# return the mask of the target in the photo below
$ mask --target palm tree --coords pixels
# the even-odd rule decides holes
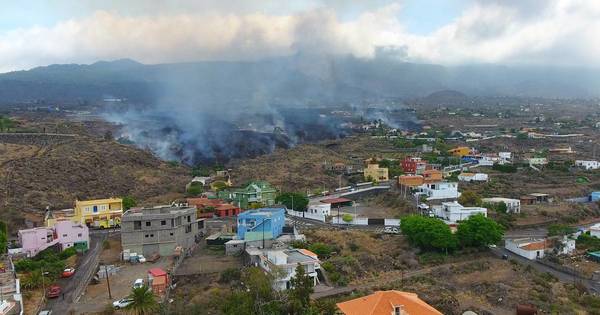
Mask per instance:
[[[145,286],[138,288],[134,288],[129,296],[133,301],[130,305],[124,308],[129,311],[133,314],[139,315],[156,314],[159,308],[159,304],[157,302],[153,293],[147,286]]]

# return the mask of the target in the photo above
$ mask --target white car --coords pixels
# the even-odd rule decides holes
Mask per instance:
[[[133,299],[129,298],[124,298],[113,302],[113,306],[115,309],[119,309],[124,308],[133,303]]]
[[[52,310],[44,310],[40,311],[38,315],[50,315],[52,314]]]
[[[133,286],[134,289],[140,288],[144,286],[144,280],[140,278],[139,278],[135,280]]]

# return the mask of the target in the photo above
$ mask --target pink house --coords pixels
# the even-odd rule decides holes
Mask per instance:
[[[54,233],[54,229],[49,227],[39,227],[35,228],[23,230],[19,230],[18,234],[19,242],[20,243],[24,253],[29,257],[32,257],[36,255],[44,249],[54,245],[58,242],[56,235]]]
[[[89,231],[87,226],[67,220],[57,221],[54,227],[41,227],[23,230],[19,230],[18,235],[22,250],[28,257],[32,257],[36,255],[41,251],[56,244],[60,245],[61,251],[71,247],[84,251],[89,248]]]

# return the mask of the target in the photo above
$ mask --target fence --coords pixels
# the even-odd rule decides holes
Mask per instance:
[[[351,221],[347,222],[343,220],[343,218],[335,216],[337,217],[332,217],[332,222],[330,222],[334,224],[347,225],[358,225],[365,226],[369,225],[374,226],[400,226],[400,219],[384,219],[376,218],[378,219],[370,218],[363,218],[361,217],[355,218]]]
[[[322,222],[326,222],[326,218],[325,215],[313,213],[298,211],[291,210],[287,209],[287,214],[292,216],[305,218],[315,220]]]
[[[74,289],[71,297],[73,302],[78,302],[81,295],[91,280],[97,269],[99,265],[100,257],[100,249],[101,251],[103,241],[106,240],[107,236],[106,234],[102,234],[102,235],[95,244],[94,248],[89,251],[88,254],[91,258],[91,261],[87,262],[91,265],[84,272],[83,276]],[[80,270],[82,269],[80,266]],[[74,281],[75,279],[71,280]]]
[[[545,259],[538,259],[537,262],[551,268],[564,273],[568,274],[577,278],[589,280],[592,278],[590,277],[585,275],[576,270],[576,269],[561,265],[550,261]]]

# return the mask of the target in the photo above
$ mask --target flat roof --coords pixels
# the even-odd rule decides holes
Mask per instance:
[[[540,197],[549,196],[549,194],[543,193],[531,193],[528,195],[536,197]]]

